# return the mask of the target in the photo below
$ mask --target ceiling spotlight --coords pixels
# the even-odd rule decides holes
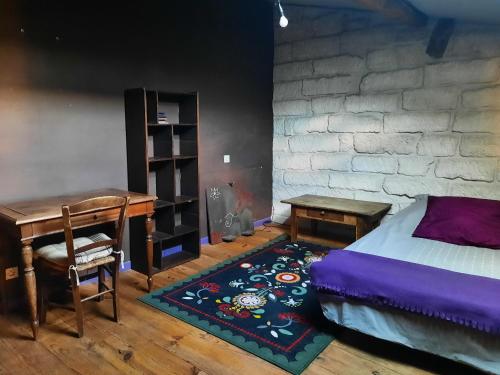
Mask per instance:
[[[280,0],[278,0],[278,5],[281,15],[279,22],[279,25],[283,28],[287,27],[288,23],[288,19],[285,17],[284,13]]]

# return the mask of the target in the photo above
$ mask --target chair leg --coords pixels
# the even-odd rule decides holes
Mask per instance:
[[[46,322],[47,306],[47,295],[46,286],[44,280],[40,277],[39,282],[37,288],[38,313],[39,315],[39,324],[41,325],[45,323]]]
[[[80,338],[83,337],[83,313],[79,285],[77,285],[77,280],[73,271],[71,274],[71,282],[72,288],[73,300],[76,316],[78,337]]]
[[[113,292],[112,294],[113,298],[113,302],[114,318],[115,322],[119,322],[120,317],[119,294],[119,283],[120,263],[120,259],[121,255],[116,255],[115,258],[113,274],[112,281]]]
[[[104,267],[100,266],[98,266],[98,292],[100,293],[104,291],[105,289],[103,285],[105,282],[105,272]],[[104,296],[102,295],[97,298],[97,302],[100,302],[104,300]]]

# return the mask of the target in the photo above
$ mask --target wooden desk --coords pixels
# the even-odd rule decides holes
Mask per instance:
[[[152,229],[153,229],[152,217],[154,213],[154,202],[157,197],[148,195],[114,189],[106,189],[83,193],[7,204],[0,207],[0,236],[6,237],[0,242],[5,244],[18,242],[22,246],[12,246],[21,251],[22,261],[24,269],[24,281],[31,318],[33,335],[36,341],[38,329],[37,299],[35,270],[32,263],[33,257],[32,241],[36,238],[55,233],[63,232],[63,224],[61,210],[61,205],[75,203],[79,201],[98,196],[112,195],[123,196],[127,195],[131,197],[128,213],[128,217],[146,215],[146,248],[149,271],[148,276],[148,289],[152,290],[152,271],[153,249]],[[110,222],[118,218],[118,210],[114,209],[96,214],[90,214],[81,218],[75,228]],[[2,253],[10,250],[5,248],[0,248]]]
[[[296,242],[298,234],[298,218],[303,218],[334,223],[351,225],[356,228],[356,232],[355,236],[357,240],[378,226],[382,217],[390,210],[392,204],[329,197],[312,195],[302,195],[302,196],[280,201],[283,203],[291,204],[291,241]]]

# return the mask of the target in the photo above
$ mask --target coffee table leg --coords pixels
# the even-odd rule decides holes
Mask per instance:
[[[293,242],[297,242],[298,222],[296,215],[296,208],[292,206],[291,211],[291,241]]]
[[[369,232],[368,223],[363,219],[358,217],[357,219],[356,226],[356,240],[358,240]]]

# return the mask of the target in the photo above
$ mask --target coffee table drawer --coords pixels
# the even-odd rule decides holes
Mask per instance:
[[[297,210],[297,216],[314,219],[321,220],[333,221],[341,223],[345,223],[345,218],[344,214],[340,213],[323,210],[317,209],[309,209],[301,208]]]
[[[307,216],[311,218],[327,220],[330,220],[340,222],[344,222],[344,215],[340,213],[337,213],[323,210],[319,210],[307,209]]]

